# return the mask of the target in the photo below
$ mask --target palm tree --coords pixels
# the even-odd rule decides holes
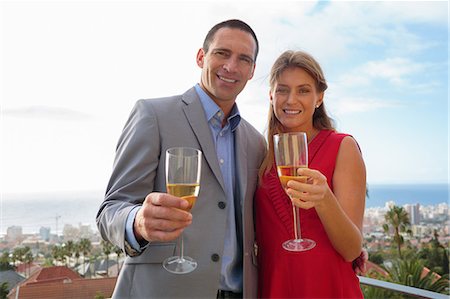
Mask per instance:
[[[74,246],[74,250],[73,248],[74,254],[74,255],[76,259],[75,265],[78,265],[79,259],[81,255],[80,243],[75,243]]]
[[[12,270],[15,268],[10,264],[11,260],[9,252],[5,251],[0,258],[0,271]]]
[[[86,257],[90,252],[92,248],[92,246],[90,240],[85,238],[82,238],[79,242],[80,251],[83,253],[83,275],[85,272],[85,259]]]
[[[8,289],[8,282],[4,282],[0,284],[0,299],[7,299],[7,296],[9,292]]]
[[[424,267],[418,259],[413,259],[411,260],[395,260],[392,265],[388,270],[390,276],[393,282],[398,283],[403,285],[415,287],[439,293],[443,293],[448,294],[449,276],[446,274],[440,277],[434,272],[430,271],[424,276]]]
[[[113,244],[112,244],[108,241],[102,240],[101,242],[103,253],[105,254],[106,258],[106,274],[108,278],[109,274],[108,276],[109,259],[109,255],[112,253],[113,249]]]
[[[381,266],[387,272],[387,276],[383,276],[377,273],[369,273],[369,276],[376,279],[395,283],[427,290],[438,293],[448,294],[449,276],[447,274],[440,277],[430,270],[427,274],[421,262],[416,258],[408,260],[395,259],[389,267]],[[380,288],[368,286],[361,286],[364,294],[364,298],[368,299],[389,298],[417,298]]]
[[[397,246],[399,257],[402,258],[401,247],[404,242],[404,237],[399,233],[405,233],[412,234],[412,231],[410,229],[410,222],[408,214],[403,207],[399,207],[394,205],[390,209],[385,215],[385,219],[386,223],[382,225],[384,230],[387,234],[392,229],[394,233],[394,237],[393,239]]]
[[[28,273],[28,277],[30,276],[31,272],[31,265],[34,260],[33,254],[32,254],[31,250],[30,250],[26,252],[24,256],[24,260],[27,266]]]
[[[70,260],[73,256],[75,249],[75,244],[72,240],[68,240],[65,244],[65,251],[66,255],[69,259],[69,266],[70,264]]]
[[[57,245],[54,245],[51,249],[51,254],[54,260],[58,261],[62,263],[64,259],[64,252],[61,246]]]
[[[117,265],[117,275],[119,274],[120,270],[120,266],[119,262],[120,256],[121,256],[123,252],[121,248],[118,246],[114,246],[114,253],[116,253]]]

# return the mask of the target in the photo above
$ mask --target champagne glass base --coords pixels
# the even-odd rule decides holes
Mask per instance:
[[[167,258],[163,263],[163,267],[169,272],[176,274],[184,274],[189,273],[195,270],[197,266],[197,262],[193,259],[185,255],[182,259],[178,256],[174,256]]]
[[[308,239],[294,239],[284,242],[282,245],[283,248],[288,251],[298,252],[310,250],[316,246],[316,242],[312,240]]]

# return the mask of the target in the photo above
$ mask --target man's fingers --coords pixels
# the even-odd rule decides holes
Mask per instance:
[[[155,206],[159,206],[175,208],[180,209],[187,209],[189,206],[189,202],[183,199],[168,194],[162,193],[151,193],[146,197],[145,202]]]
[[[192,214],[184,210],[177,208],[168,207],[151,205],[146,207],[146,211],[144,211],[144,217],[151,219],[160,219],[172,221],[177,222],[183,222],[192,221]]]

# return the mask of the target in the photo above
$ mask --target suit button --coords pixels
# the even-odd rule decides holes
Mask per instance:
[[[221,201],[218,203],[218,207],[221,209],[225,209],[226,205],[226,203],[222,201]]]
[[[220,258],[221,257],[217,254],[215,253],[211,255],[211,260],[214,262],[218,262]]]

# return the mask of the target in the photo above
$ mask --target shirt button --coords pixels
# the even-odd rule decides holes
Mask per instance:
[[[218,203],[218,207],[221,209],[225,209],[226,205],[226,203],[222,201],[221,201]]]
[[[221,132],[218,134],[222,137],[224,135],[223,132]]]
[[[214,262],[218,262],[220,258],[221,257],[217,254],[215,253],[211,255],[211,260]]]
[[[224,159],[220,159],[219,161],[221,165],[222,164],[224,163]]]

